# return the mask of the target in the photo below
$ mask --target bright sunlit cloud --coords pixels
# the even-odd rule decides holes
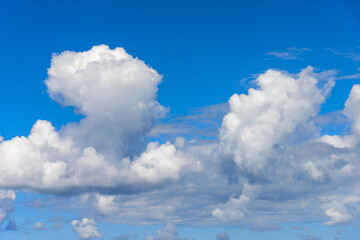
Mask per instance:
[[[161,240],[308,239],[339,239],[358,240],[360,215],[360,92],[357,37],[358,22],[351,18],[350,9],[356,9],[358,3],[344,11],[344,4],[334,3],[309,5],[302,2],[286,3],[261,6],[251,3],[193,3],[143,2],[131,3],[106,1],[102,4],[86,3],[57,3],[6,5],[7,10],[14,9],[16,16],[2,14],[0,6],[0,33],[12,40],[0,39],[1,82],[0,155],[0,239],[72,239]],[[337,15],[350,17],[342,21]],[[57,15],[69,16],[68,21]],[[22,39],[30,42],[25,46]]]

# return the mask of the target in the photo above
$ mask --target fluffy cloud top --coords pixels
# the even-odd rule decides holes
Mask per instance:
[[[69,135],[84,146],[90,146],[96,148],[97,150],[124,156],[135,151],[144,136],[151,128],[153,118],[163,114],[167,110],[156,101],[158,86],[162,77],[153,69],[149,67],[142,61],[132,57],[122,48],[109,49],[107,45],[94,46],[91,50],[79,53],[66,51],[58,55],[54,55],[51,62],[51,66],[48,70],[48,77],[45,83],[47,85],[49,96],[64,106],[74,106],[86,117],[77,125],[68,125],[65,129],[65,134]]]
[[[218,208],[212,211],[212,215],[217,218],[218,218],[223,221],[227,221],[232,222],[240,220],[244,218],[244,216],[243,212],[246,208],[247,203],[249,202],[249,198],[245,195],[242,195],[237,198],[233,197],[230,197],[230,199],[222,208]]]
[[[331,220],[324,223],[326,225],[334,225],[338,224],[345,223],[351,219],[351,216],[347,211],[346,207],[342,204],[336,201],[330,202],[332,203],[327,204],[327,208],[325,212],[327,216],[328,216],[332,219]]]
[[[144,138],[151,128],[153,119],[162,114],[167,110],[156,101],[157,86],[161,80],[161,76],[142,61],[126,53],[124,49],[118,48],[112,50],[106,45],[94,46],[90,51],[76,53],[68,51],[53,56],[51,66],[48,71],[48,78],[45,82],[50,96],[64,106],[74,106],[86,117],[77,124],[70,123],[57,132],[49,121],[39,120],[34,125],[29,136],[16,137],[10,140],[4,141],[0,138],[0,165],[6,170],[0,177],[0,186],[14,188],[27,188],[51,192],[65,192],[69,193],[75,189],[99,190],[98,187],[111,188],[115,191],[136,191],[150,185],[154,185],[166,180],[178,180],[184,167],[194,164],[199,166],[196,162],[191,162],[189,157],[177,151],[176,147],[170,143],[160,144],[151,141],[146,148]]]
[[[359,108],[360,104],[360,85],[354,85],[345,104],[345,107],[343,111],[344,114],[352,123],[351,133],[347,135],[343,136],[334,135],[330,136],[331,135],[325,135],[321,137],[320,141],[331,145],[335,147],[342,148],[352,148],[356,146],[359,142],[360,138],[360,112]]]
[[[116,205],[114,201],[116,197],[114,196],[105,196],[98,194],[97,193],[95,204],[100,214],[105,215],[109,215],[114,214],[119,210]]]
[[[77,220],[73,220],[71,223],[72,227],[73,225],[74,231],[79,235],[77,236],[81,239],[88,239],[100,237],[102,234],[98,232],[98,229],[97,229],[95,220],[86,218],[83,218],[81,221]]]
[[[190,162],[187,157],[177,152],[175,146],[169,143],[162,144],[150,143],[145,152],[141,155],[132,159],[127,158],[121,159],[117,162],[108,161],[105,156],[97,152],[93,147],[89,147],[82,149],[75,145],[71,138],[61,138],[50,122],[39,120],[34,126],[29,137],[17,137],[7,141],[3,141],[0,145],[0,162],[3,167],[7,169],[0,177],[0,186],[18,188],[22,187],[40,190],[60,192],[69,189],[87,187],[91,189],[98,187],[123,187],[132,185],[135,187],[140,183],[156,184],[167,179],[178,179],[182,169],[195,163]]]
[[[32,229],[42,231],[47,230],[47,229],[42,222],[37,222],[33,225]]]
[[[166,224],[163,229],[157,231],[153,238],[150,236],[146,237],[146,240],[187,240],[187,238],[182,238],[178,237],[178,231],[175,225],[171,223]]]
[[[256,79],[259,89],[249,89],[248,95],[242,94],[235,94],[229,99],[230,112],[224,117],[220,133],[220,137],[226,154],[233,155],[238,166],[251,172],[255,172],[265,167],[268,159],[271,157],[273,147],[286,139],[299,126],[307,123],[310,118],[316,115],[319,110],[320,105],[325,99],[326,92],[318,88],[318,81],[313,75],[313,67],[308,67],[301,72],[296,78],[286,73],[273,70],[269,70]]]

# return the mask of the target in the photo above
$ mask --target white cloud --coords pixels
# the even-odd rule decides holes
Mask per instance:
[[[157,231],[154,237],[148,236],[147,235],[146,240],[185,240],[188,238],[180,238],[178,235],[178,231],[175,225],[171,223],[169,223],[165,225],[163,229]]]
[[[243,212],[246,208],[246,206],[249,202],[249,198],[245,195],[241,195],[237,198],[234,197],[230,197],[229,201],[220,208],[216,208],[216,209],[212,211],[212,215],[222,221],[225,221],[232,222],[240,220],[244,218],[244,216]]]
[[[108,196],[97,194],[95,202],[95,204],[100,214],[105,215],[110,215],[114,214],[119,210],[114,202],[116,198],[116,196]]]
[[[220,137],[226,154],[233,155],[236,163],[241,168],[256,172],[265,167],[274,146],[287,139],[299,126],[307,124],[309,119],[318,113],[320,105],[325,99],[327,92],[317,87],[318,81],[314,76],[312,67],[307,67],[295,78],[287,73],[270,70],[256,78],[260,89],[249,89],[248,95],[243,94],[239,95],[235,94],[229,99],[230,111],[224,118],[220,132]],[[326,86],[331,85],[330,81]]]
[[[42,222],[37,222],[33,225],[32,229],[42,231],[47,230],[47,229]]]
[[[336,55],[343,56],[347,58],[351,59],[356,62],[360,61],[360,57],[359,48],[350,50],[341,50],[329,48],[327,48],[325,49],[335,54]]]
[[[161,76],[153,69],[149,67],[142,61],[126,53],[124,49],[118,48],[112,50],[106,45],[94,46],[90,51],[76,53],[68,51],[53,56],[51,66],[48,70],[48,78],[45,82],[50,96],[64,106],[74,106],[86,117],[77,124],[70,123],[57,132],[49,121],[38,120],[34,125],[28,137],[16,137],[10,140],[0,142],[0,165],[7,169],[0,177],[0,186],[19,188],[23,187],[50,192],[73,191],[77,189],[91,189],[111,187],[119,189],[132,187],[139,189],[157,184],[165,180],[178,180],[184,167],[191,165],[195,170],[201,167],[198,162],[194,161],[188,156],[178,151],[175,146],[170,143],[160,144],[151,141],[146,147],[144,139],[151,127],[153,119],[167,111],[156,101],[157,87],[161,80]],[[146,183],[143,187],[140,183]]]
[[[351,214],[350,216],[346,208],[343,204],[336,201],[332,201],[331,203],[327,204],[326,203],[326,208],[325,213],[329,218],[330,216],[330,220],[324,223],[326,225],[335,225],[348,222],[351,218]]]
[[[277,58],[281,58],[285,60],[293,60],[300,59],[299,56],[306,51],[310,51],[310,49],[306,48],[286,47],[287,51],[279,52],[281,51],[272,51],[265,54],[270,55],[277,57]]]
[[[358,84],[357,84],[353,86],[349,96],[345,104],[344,114],[353,122],[352,126],[353,132],[360,135],[360,111],[359,107],[360,103],[360,85]]]
[[[147,147],[146,151],[138,158],[134,159],[136,160],[131,163],[131,171],[135,173],[138,178],[155,183],[160,181],[163,179],[172,179],[176,180],[179,179],[182,168],[188,166],[194,171],[199,171],[202,167],[200,163],[196,159],[192,159],[190,155],[186,155],[179,152],[177,155],[175,146],[168,142],[164,144],[160,145],[155,142],[151,142]]]
[[[109,161],[105,156],[99,153],[93,147],[87,147],[83,149],[78,148],[70,138],[61,137],[54,129],[50,122],[39,120],[34,126],[28,137],[16,137],[7,141],[3,141],[0,145],[0,164],[7,169],[0,177],[0,185],[6,187],[26,187],[39,190],[60,192],[66,190],[66,188],[87,187],[93,188],[100,187],[121,187],[135,185],[142,182],[145,183],[156,184],[168,179],[177,180],[183,168],[194,166],[192,170],[201,169],[196,161],[190,162],[191,158],[177,151],[174,145],[168,143],[160,144],[153,142],[149,143],[146,151],[139,156],[132,159],[126,158],[113,162]]]
[[[0,177],[0,185],[10,187],[27,187],[37,189],[55,189],[69,186],[90,185],[97,182],[101,185],[109,184],[110,179],[117,173],[111,168],[110,164],[105,161],[103,156],[97,153],[95,149],[89,147],[81,150],[75,147],[71,139],[67,138],[61,138],[49,122],[39,120],[34,126],[28,138],[24,137],[16,137],[7,141],[3,141],[0,145],[0,164],[8,169]],[[94,173],[103,173],[102,177]]]
[[[258,89],[250,89],[248,94],[233,95],[229,102],[230,110],[223,120],[219,139],[215,139],[217,129],[227,107],[226,103],[192,111],[190,115],[172,119],[160,129],[154,129],[150,137],[167,136],[163,143],[143,141],[151,129],[153,119],[165,111],[156,101],[157,86],[162,77],[141,61],[130,56],[122,49],[111,50],[105,46],[98,46],[84,53],[67,52],[54,56],[46,82],[50,96],[65,106],[74,106],[86,117],[77,124],[68,124],[57,132],[49,121],[38,120],[34,125],[29,136],[17,137],[5,141],[0,138],[0,165],[4,170],[0,176],[0,187],[36,190],[47,193],[84,195],[57,200],[64,208],[83,212],[116,222],[138,224],[178,222],[201,226],[232,224],[238,224],[256,229],[275,229],[280,222],[316,221],[331,225],[349,222],[357,217],[360,207],[357,194],[351,193],[358,188],[359,157],[358,142],[360,130],[359,86],[354,86],[343,113],[352,123],[351,131],[347,135],[320,136],[321,124],[315,126],[314,119],[334,83],[328,72],[315,74],[310,66],[297,75],[271,70],[257,77]],[[81,238],[100,237],[94,220],[85,218],[80,221],[75,220],[71,223]],[[0,220],[5,220],[13,209],[14,191],[0,191]],[[180,239],[175,226],[170,224],[147,239]],[[187,134],[195,138],[190,140],[179,137]],[[201,138],[211,137],[211,144]],[[61,229],[63,222],[60,218],[60,225],[54,229]],[[174,144],[165,140],[174,139]],[[45,202],[40,206],[46,208]]]
[[[74,106],[86,117],[77,124],[70,124],[64,128],[64,135],[70,136],[83,147],[91,146],[101,152],[125,156],[139,150],[143,138],[150,130],[153,119],[165,113],[166,109],[156,101],[158,86],[162,77],[153,69],[148,66],[142,61],[129,55],[123,48],[116,48],[112,50],[106,45],[94,46],[91,50],[84,52],[76,52],[66,51],[58,55],[54,55],[51,62],[51,66],[48,70],[48,77],[45,82],[48,88],[48,92],[51,97],[64,106]]]
[[[220,204],[220,206],[211,212],[213,217],[224,222],[240,222],[245,216],[245,214],[248,209],[250,201],[254,201],[259,193],[259,187],[255,185],[250,185],[246,183],[243,186],[242,194],[237,197],[230,196],[229,200],[224,204]]]
[[[16,195],[14,191],[10,190],[8,190],[0,189],[0,199],[7,199],[14,200],[16,199]]]
[[[352,148],[356,146],[359,142],[360,138],[360,108],[359,110],[360,102],[360,85],[357,84],[353,86],[348,98],[345,104],[344,114],[352,123],[351,127],[352,132],[350,134],[343,136],[334,135],[330,136],[331,135],[326,135],[322,136],[319,140],[323,142],[338,148]]]
[[[77,220],[73,220],[71,223],[71,224],[78,235],[79,238],[82,239],[89,239],[93,238],[100,237],[102,234],[98,232],[98,230],[96,226],[95,220],[86,218],[83,218],[81,221]]]

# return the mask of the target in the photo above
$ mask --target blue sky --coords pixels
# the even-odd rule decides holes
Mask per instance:
[[[357,240],[360,236],[358,228],[360,210],[359,173],[360,106],[358,86],[360,77],[360,4],[356,0],[298,1],[6,1],[0,2],[0,134],[4,139],[0,143],[0,189],[0,239],[113,239],[180,240],[185,238],[199,240],[257,239],[264,240],[298,239],[302,240],[337,239]]]

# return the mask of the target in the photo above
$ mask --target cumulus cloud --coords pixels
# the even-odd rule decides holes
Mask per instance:
[[[121,192],[131,188],[135,192],[143,187],[137,183],[143,182],[144,186],[155,185],[165,180],[178,180],[184,167],[195,164],[194,169],[199,169],[200,165],[184,154],[178,151],[174,145],[168,142],[163,144],[151,142],[146,146],[144,138],[151,128],[153,119],[167,111],[156,100],[157,86],[161,80],[161,76],[142,61],[126,53],[124,49],[118,48],[111,50],[106,45],[94,46],[90,51],[77,53],[68,51],[53,56],[46,83],[49,95],[63,106],[74,106],[86,117],[77,124],[73,123],[66,125],[61,131],[57,132],[49,121],[38,120],[34,125],[29,136],[16,137],[10,140],[0,142],[0,164],[7,169],[0,178],[0,186],[16,188],[27,188],[50,192],[65,192],[69,193],[75,189],[86,189],[111,188]]]
[[[15,211],[15,206],[14,208],[13,201],[15,200],[16,196],[15,192],[11,190],[0,189],[0,226],[2,225],[4,220],[8,218],[10,213],[14,211]]]
[[[321,106],[334,85],[332,72],[315,73],[312,67],[308,67],[296,75],[274,70],[270,70],[257,77],[258,89],[249,89],[248,94],[234,94],[229,101],[229,112],[223,119],[218,142],[189,141],[182,138],[176,138],[175,143],[166,142],[162,144],[155,142],[150,142],[137,154],[112,153],[98,145],[82,140],[79,136],[87,131],[78,131],[83,123],[67,126],[58,133],[54,130],[48,131],[58,141],[62,141],[61,145],[70,157],[43,158],[60,160],[65,163],[64,174],[50,174],[53,179],[60,175],[49,188],[56,186],[75,187],[120,187],[133,190],[140,186],[149,191],[139,192],[135,195],[118,195],[114,192],[95,193],[81,197],[84,207],[93,207],[95,213],[116,221],[137,224],[161,223],[174,221],[202,225],[241,224],[255,230],[278,229],[278,224],[284,222],[309,221],[319,221],[329,225],[334,225],[348,222],[354,218],[354,209],[358,209],[358,202],[344,202],[338,199],[330,199],[329,196],[338,193],[343,198],[347,198],[358,182],[356,174],[360,168],[357,161],[359,153],[355,148],[357,136],[358,103],[356,86],[352,91],[346,104],[344,115],[352,124],[351,132],[345,135],[321,136],[321,126],[315,121]],[[169,225],[147,239],[181,239],[177,234],[175,226]],[[76,106],[85,115],[85,119],[97,115],[97,111],[87,110],[81,105],[76,105],[72,99],[60,100],[63,104]],[[40,150],[48,156],[65,154],[53,147],[51,151]],[[149,187],[166,182],[168,180],[174,180],[165,187],[151,191]],[[184,119],[204,119],[207,113],[192,114]],[[25,141],[33,141],[39,150],[42,141],[34,141],[31,133]],[[343,141],[347,136],[356,140]],[[352,183],[343,188],[344,182]],[[223,112],[226,107],[222,107],[218,112]],[[62,167],[55,167],[56,171],[60,171]],[[217,112],[209,114],[218,116]],[[39,176],[46,175],[40,171]]]
[[[328,216],[332,219],[331,220],[324,223],[326,225],[333,225],[347,222],[348,221],[352,218],[351,217],[347,211],[347,210],[344,205],[341,204],[335,201],[329,204],[328,203],[328,207],[325,212],[327,216]]]
[[[344,136],[334,135],[326,135],[322,136],[319,140],[323,142],[338,148],[352,148],[356,146],[359,142],[360,138],[360,112],[359,108],[360,102],[360,85],[357,84],[353,86],[348,98],[345,104],[345,107],[343,111],[345,116],[352,122],[351,128],[352,132],[349,134]]]
[[[61,138],[54,129],[50,122],[39,120],[34,126],[28,137],[16,137],[10,140],[2,142],[0,146],[0,163],[8,169],[0,178],[0,184],[4,186],[13,187],[26,187],[35,189],[44,188],[60,188],[71,185],[84,184],[90,184],[95,179],[104,183],[110,179],[105,180],[94,173],[102,172],[108,176],[114,176],[115,173],[105,161],[103,156],[97,153],[95,149],[90,147],[81,150],[75,147],[71,139],[65,138]]]
[[[295,131],[297,127],[307,124],[309,119],[317,114],[321,104],[325,99],[328,90],[322,91],[318,86],[318,80],[313,76],[313,67],[307,67],[295,78],[287,73],[270,70],[256,78],[260,89],[249,89],[248,95],[242,94],[241,95],[235,94],[229,99],[230,112],[224,117],[220,134],[221,142],[224,148],[225,153],[234,156],[235,161],[240,168],[247,169],[254,173],[265,167],[275,145],[279,144]],[[325,86],[333,85],[333,81],[329,81]]]
[[[175,225],[171,223],[166,224],[163,229],[157,231],[154,237],[148,236],[147,235],[146,240],[187,240],[187,238],[180,238],[178,235],[178,231]]]
[[[71,223],[72,227],[73,225],[74,231],[79,235],[77,236],[81,239],[90,239],[100,237],[102,234],[98,232],[98,229],[97,229],[95,220],[86,218],[84,218],[80,221],[81,220],[73,220]]]
[[[242,193],[238,197],[234,196],[230,196],[229,200],[225,204],[220,204],[217,208],[212,211],[212,216],[219,220],[223,222],[241,222],[245,217],[249,209],[251,202],[255,201],[261,190],[261,187],[255,185],[251,185],[246,183],[243,186]]]
[[[356,160],[359,156],[359,152],[356,148],[359,139],[358,130],[360,97],[358,85],[354,86],[345,105],[344,116],[352,123],[350,132],[343,135],[326,135],[319,137],[320,133],[318,127],[314,125],[314,119],[317,115],[322,104],[334,84],[333,78],[326,73],[315,74],[309,66],[296,76],[282,72],[270,70],[258,77],[257,82],[260,89],[249,89],[248,94],[234,95],[229,99],[230,111],[224,118],[220,132],[220,145],[225,157],[222,164],[228,164],[226,159],[232,159],[237,166],[239,171],[233,171],[234,181],[250,183],[244,186],[242,193],[233,194],[227,202],[220,204],[212,210],[212,216],[219,220],[236,222],[242,224],[251,223],[253,229],[274,229],[276,225],[265,224],[267,216],[256,210],[261,209],[272,213],[271,222],[277,222],[275,216],[282,216],[280,221],[297,221],[295,216],[296,212],[305,211],[306,219],[316,219],[323,221],[325,225],[334,225],[349,222],[353,217],[359,207],[357,202],[346,203],[338,199],[324,200],[331,193],[341,192],[341,198],[348,199],[353,190],[357,188],[358,180],[356,176],[359,166]],[[324,209],[320,214],[321,218],[310,213],[310,209]],[[257,187],[255,194],[247,193],[246,188]],[[346,182],[350,185],[345,188],[341,186]],[[328,81],[322,78],[327,75]],[[322,200],[318,201],[320,195]]]
[[[75,107],[84,117],[79,123],[70,123],[57,131],[49,121],[40,120],[35,123],[29,135],[0,141],[0,165],[4,170],[0,176],[0,186],[9,189],[27,189],[50,193],[80,195],[59,200],[63,207],[76,208],[79,212],[121,223],[144,224],[171,222],[180,222],[200,226],[237,224],[255,229],[276,229],[278,223],[287,222],[319,221],[327,225],[344,224],[357,218],[360,207],[359,203],[360,193],[353,190],[359,188],[358,172],[360,168],[358,144],[360,129],[360,87],[355,85],[349,96],[342,115],[351,125],[350,131],[340,135],[321,135],[322,129],[317,119],[321,105],[325,100],[334,84],[331,72],[315,73],[310,66],[296,75],[270,69],[256,79],[259,88],[249,90],[247,94],[234,94],[229,101],[229,107],[223,104],[197,110],[189,115],[161,125],[151,130],[154,119],[167,111],[156,101],[157,87],[162,77],[143,62],[129,55],[121,47],[111,50],[103,44],[85,52],[66,52],[53,56],[46,82],[50,96],[62,105]],[[80,238],[91,238],[100,236],[93,219],[84,218],[71,223]],[[4,221],[14,209],[12,203],[15,198],[15,192],[8,190],[0,190],[0,221]],[[154,240],[171,239],[180,240],[175,225],[169,224],[148,239]],[[64,219],[52,219],[53,229],[61,229]],[[166,136],[159,142],[145,142],[145,136],[153,137]],[[193,130],[207,124],[212,133],[205,135],[202,130]],[[222,122],[218,139],[216,133],[224,112],[228,112]],[[190,132],[195,140],[181,137]],[[208,142],[201,138],[212,138]]]
[[[91,50],[83,52],[76,52],[66,51],[58,55],[54,55],[51,62],[51,66],[48,70],[48,77],[45,83],[47,85],[49,96],[64,106],[74,106],[86,117],[77,124],[70,124],[64,128],[64,135],[72,137],[76,142],[84,147],[90,146],[102,152],[126,156],[133,152],[138,152],[138,148],[151,128],[153,119],[165,113],[166,109],[156,101],[158,86],[162,77],[153,69],[148,66],[142,61],[129,55],[123,48],[116,48],[112,50],[107,45],[94,46]]]
[[[82,149],[75,145],[71,138],[66,138],[59,136],[50,122],[39,120],[34,126],[28,137],[16,137],[7,141],[3,141],[0,145],[0,163],[8,169],[0,177],[0,185],[2,186],[18,188],[23,187],[40,190],[57,192],[66,191],[66,188],[87,187],[91,188],[95,187],[118,187],[125,186],[141,182],[158,183],[165,179],[171,179],[175,180],[179,178],[180,171],[186,166],[198,163],[188,161],[188,158],[177,152],[175,146],[169,143],[159,144],[154,142],[150,143],[145,151],[139,156],[132,158],[134,159],[126,158],[121,159],[117,162],[108,161],[106,157],[98,152],[92,147],[87,147]]]
[[[216,240],[230,240],[230,239],[227,233],[225,232],[223,232],[216,235]]]
[[[164,144],[160,145],[155,142],[149,143],[145,152],[143,152],[141,156],[131,163],[129,162],[131,165],[130,169],[139,177],[155,183],[160,181],[165,178],[166,179],[179,179],[182,168],[189,167],[188,170],[195,171],[200,171],[202,167],[200,162],[193,158],[188,154],[181,152],[176,153],[176,147],[168,142]]]
[[[358,84],[357,84],[353,86],[349,96],[345,104],[344,114],[353,122],[352,127],[354,133],[360,134],[360,111],[358,106],[360,105],[360,85]]]
[[[217,218],[218,218],[223,221],[227,221],[232,222],[240,220],[244,218],[244,214],[243,213],[244,209],[246,209],[246,205],[249,201],[248,197],[244,195],[240,195],[238,198],[232,197],[230,197],[230,200],[220,208],[216,208],[216,209],[212,211],[212,215]]]
[[[100,214],[105,215],[110,215],[115,213],[119,210],[116,205],[114,201],[116,198],[116,196],[106,196],[98,194],[97,194],[95,202],[95,204]]]
[[[42,231],[47,230],[47,229],[42,222],[36,222],[32,227],[33,230],[37,230]]]

